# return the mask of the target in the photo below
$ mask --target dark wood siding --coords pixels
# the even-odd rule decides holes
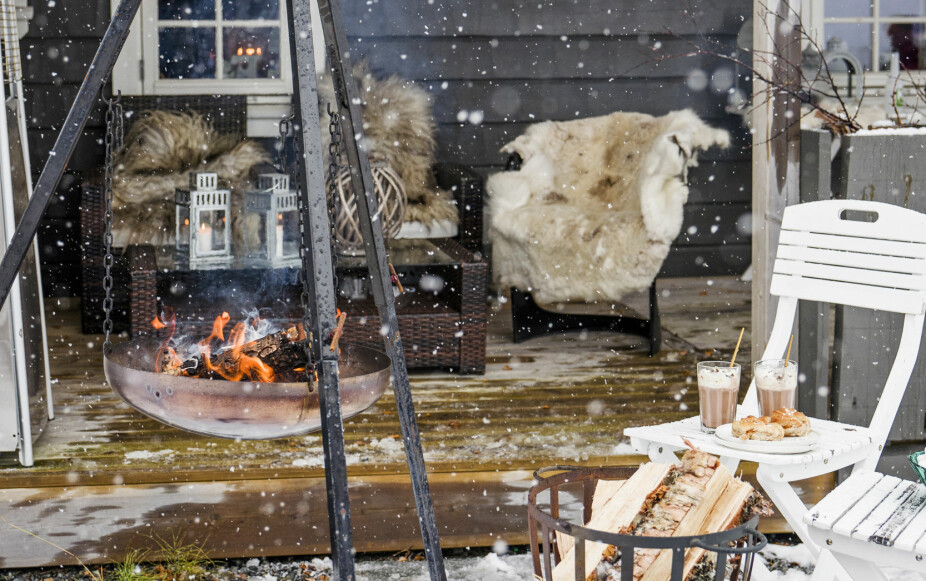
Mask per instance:
[[[438,122],[440,159],[468,164],[485,174],[500,170],[504,160],[498,148],[522,133],[531,122],[595,116],[621,110],[658,114],[689,107],[710,123],[732,131],[735,146],[725,152],[710,151],[691,175],[691,193],[683,231],[665,265],[666,275],[717,274],[742,271],[749,262],[749,236],[740,229],[750,204],[749,136],[737,117],[725,113],[725,91],[693,90],[685,80],[696,69],[710,76],[722,69],[731,73],[730,66],[713,57],[661,58],[691,51],[690,41],[717,43],[717,51],[732,51],[736,34],[752,8],[749,0],[653,0],[645,3],[627,0],[411,0],[404,2],[344,0],[345,23],[353,45],[378,73],[394,73],[416,81],[435,95],[435,114]],[[59,0],[55,3],[39,2],[23,47],[30,148],[35,175],[41,170],[109,20],[109,0]],[[76,295],[79,291],[78,200],[81,175],[103,163],[103,116],[101,107],[94,112],[39,233],[47,295]],[[480,124],[457,121],[462,112],[480,111]],[[748,91],[748,83],[739,81],[739,88]]]
[[[34,181],[43,167],[109,21],[109,0],[60,0],[56,2],[32,2],[35,12],[28,35],[21,41],[23,60],[29,147]],[[99,106],[89,120],[55,196],[54,196],[39,230],[40,251],[46,296],[74,296],[80,293],[80,267],[78,207],[80,195],[79,189],[82,173],[101,166],[103,158],[103,110]]]
[[[735,144],[727,151],[710,151],[691,175],[691,192],[683,230],[663,270],[668,275],[741,273],[750,261],[749,215],[751,184],[749,136],[737,116],[726,113],[727,90],[693,89],[686,79],[696,69],[711,79],[715,73],[736,74],[731,65],[711,56],[663,58],[692,52],[692,41],[722,53],[733,52],[736,35],[753,6],[746,0],[655,0],[644,2],[604,0],[509,1],[413,0],[399,3],[349,0],[344,3],[347,32],[357,53],[368,61],[374,72],[412,79],[435,95],[435,114],[439,129],[439,158],[469,164],[485,175],[501,169],[505,161],[498,148],[522,133],[530,123],[546,120],[566,120],[626,110],[660,115],[676,109],[690,108],[709,123],[730,130]],[[482,118],[478,125],[457,120],[476,110]],[[738,87],[748,93],[748,81],[739,78]]]

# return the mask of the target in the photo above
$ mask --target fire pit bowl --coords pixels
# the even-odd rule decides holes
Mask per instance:
[[[237,382],[166,375],[155,372],[155,358],[161,343],[156,339],[142,338],[115,344],[110,354],[104,357],[104,370],[110,385],[133,408],[167,425],[203,435],[235,439],[272,439],[306,434],[321,429],[320,409],[317,388],[309,393],[307,383],[262,383],[242,381]],[[390,361],[384,353],[358,345],[342,344],[339,363],[342,414],[345,419],[361,412],[374,404],[384,392],[390,381]]]

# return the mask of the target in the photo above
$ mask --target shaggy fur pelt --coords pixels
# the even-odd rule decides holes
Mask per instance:
[[[353,73],[360,92],[365,142],[370,158],[382,161],[396,171],[404,182],[408,203],[403,221],[419,221],[425,225],[445,220],[458,224],[458,212],[451,193],[438,189],[432,170],[435,159],[435,124],[431,112],[431,94],[410,82],[394,75],[380,80],[373,76],[364,65],[355,66]],[[327,112],[326,104],[334,101],[330,81],[322,84],[322,110]],[[326,152],[329,139],[326,122],[322,128]]]
[[[232,226],[235,239],[240,240],[240,221],[243,192],[248,188],[251,168],[270,162],[271,158],[261,146],[251,141],[242,141],[238,136],[218,134],[209,123],[197,114],[156,111],[147,114],[133,124],[125,138],[125,145],[115,159],[114,194],[114,236],[122,243],[172,244],[175,227],[175,188],[188,188],[190,172],[213,172],[218,174],[221,185],[232,191]]]
[[[658,118],[643,114],[618,112],[607,116],[566,122],[546,122],[533,125],[521,136],[501,149],[507,153],[516,152],[525,160],[520,171],[495,173],[487,182],[494,275],[499,284],[531,291],[538,302],[618,300],[628,293],[646,289],[654,279],[683,223],[683,206],[688,198],[687,169],[697,164],[697,152],[715,145],[726,147],[730,144],[728,132],[708,127],[692,112],[684,109]]]

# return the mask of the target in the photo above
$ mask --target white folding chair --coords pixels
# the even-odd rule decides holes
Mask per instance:
[[[926,310],[926,215],[888,204],[863,201],[829,200],[791,206],[785,209],[770,290],[778,299],[777,315],[763,359],[783,358],[792,332],[798,300],[824,302],[905,314],[903,330],[896,357],[870,424],[866,427],[814,419],[811,424],[820,437],[818,446],[809,452],[787,455],[746,452],[723,447],[712,436],[701,432],[698,416],[663,425],[625,429],[634,449],[662,462],[677,461],[674,452],[685,447],[686,439],[702,450],[721,456],[722,463],[734,468],[740,460],[758,462],[757,479],[788,523],[815,554],[821,550],[812,540],[802,517],[808,512],[790,483],[854,465],[853,472],[874,471],[917,358]],[[754,380],[738,410],[738,417],[759,414]]]

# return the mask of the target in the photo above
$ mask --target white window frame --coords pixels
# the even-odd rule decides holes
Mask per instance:
[[[802,7],[801,18],[804,27],[809,36],[814,39],[818,46],[825,49],[824,24],[829,23],[872,23],[872,53],[869,60],[862,65],[869,68],[877,61],[880,32],[878,24],[882,21],[901,22],[926,23],[926,16],[910,18],[898,17],[887,18],[879,16],[880,10],[880,0],[872,0],[872,15],[865,17],[852,17],[828,18],[824,16],[824,5],[826,1],[837,2],[841,0],[801,0]],[[889,79],[889,71],[865,70],[864,75],[866,89],[884,90]],[[921,86],[926,80],[926,70],[914,70],[907,72],[902,71],[902,77],[906,82],[908,73]],[[847,73],[833,74],[834,80],[839,84],[840,88],[846,88],[848,81]],[[905,92],[912,92],[911,88],[907,87]]]
[[[288,18],[285,0],[280,0],[280,78],[274,79],[159,79],[157,0],[143,0],[139,12],[131,26],[129,36],[113,71],[113,90],[132,95],[242,94],[251,96],[266,95],[290,95],[292,91],[290,53],[288,41]],[[241,21],[243,26],[266,26],[268,22],[278,22],[274,20]],[[190,21],[171,21],[171,26],[195,26]],[[118,0],[110,0],[113,13],[118,4]],[[222,50],[217,36],[217,52]]]

